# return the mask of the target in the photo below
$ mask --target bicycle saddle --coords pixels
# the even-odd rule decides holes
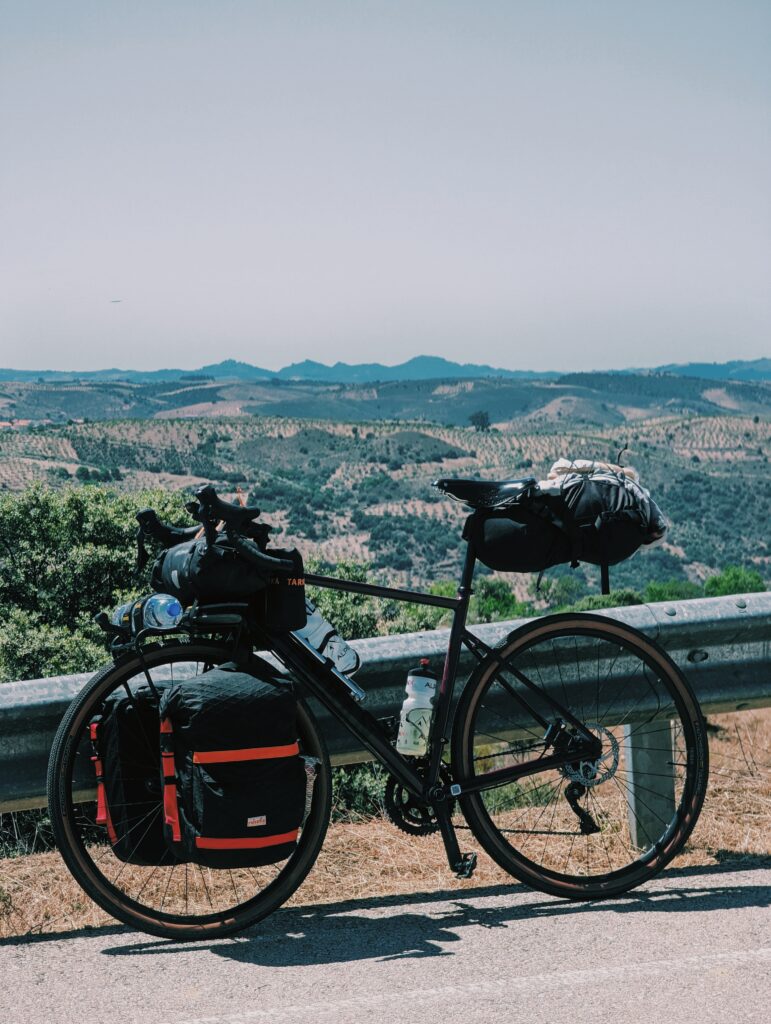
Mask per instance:
[[[538,482],[532,477],[518,479],[499,481],[442,478],[434,482],[435,487],[474,509],[494,509],[513,504],[532,492]]]

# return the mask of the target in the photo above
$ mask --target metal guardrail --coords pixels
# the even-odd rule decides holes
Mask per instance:
[[[706,714],[741,710],[771,705],[771,592],[636,606],[601,611],[602,615],[630,624],[658,642],[686,673]],[[44,806],[46,765],[52,740],[68,703],[90,677],[90,673],[0,684],[0,812]],[[366,706],[377,718],[397,714],[402,703],[406,673],[421,657],[428,657],[439,669],[447,646],[448,629],[353,641],[363,663],[356,679],[368,693]],[[324,730],[334,764],[353,764],[370,759],[369,753],[359,748],[351,735],[320,706],[314,708]],[[488,645],[495,645],[527,619],[472,627]],[[646,749],[643,733],[636,729],[634,749],[627,752],[632,766],[637,763],[651,771],[651,752]],[[673,803],[673,786],[666,781],[668,768],[659,772],[664,780],[655,810],[662,815]],[[477,663],[467,651],[462,655],[459,678],[464,678]],[[635,833],[640,821],[637,815],[630,822]]]

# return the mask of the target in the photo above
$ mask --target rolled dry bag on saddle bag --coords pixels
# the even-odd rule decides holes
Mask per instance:
[[[96,823],[104,827],[114,853],[121,861],[139,865],[157,865],[172,863],[175,859],[165,842],[161,809],[159,710],[159,701],[148,686],[142,686],[134,690],[131,697],[121,691],[106,700],[101,713],[90,721],[91,758],[95,773],[97,789]]]
[[[273,863],[289,857],[295,849],[305,809],[307,776],[298,743],[295,698],[291,684],[281,681],[265,682],[232,666],[222,666],[168,688],[160,704],[160,722],[163,781],[164,830],[166,843],[177,859],[220,868],[254,867]]]

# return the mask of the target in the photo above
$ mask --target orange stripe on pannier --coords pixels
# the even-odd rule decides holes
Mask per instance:
[[[174,754],[171,746],[173,731],[173,727],[170,719],[164,717],[160,722],[161,744],[161,759],[163,770],[163,794],[164,824],[170,827],[173,842],[181,842],[181,827],[179,815]]]
[[[113,824],[108,804],[104,780],[103,763],[97,751],[98,735],[98,722],[90,722],[90,737],[95,754],[90,758],[94,765],[97,785],[97,808],[95,820],[97,824],[106,826],[109,841],[114,847],[118,842],[118,837]]]
[[[215,850],[250,849],[257,849],[296,841],[299,829],[282,834],[257,838],[220,838],[196,837],[195,842],[197,848]]]
[[[248,748],[229,750],[198,752],[193,753],[193,764],[212,764],[280,758],[294,756],[299,754],[299,743],[295,743],[281,746]]]

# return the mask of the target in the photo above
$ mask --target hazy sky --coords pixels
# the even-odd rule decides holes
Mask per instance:
[[[771,356],[771,2],[723,2],[549,2],[291,2],[0,1],[0,366],[66,368],[196,366],[231,356],[273,369],[298,359],[396,362],[422,352],[516,368],[590,368]]]

